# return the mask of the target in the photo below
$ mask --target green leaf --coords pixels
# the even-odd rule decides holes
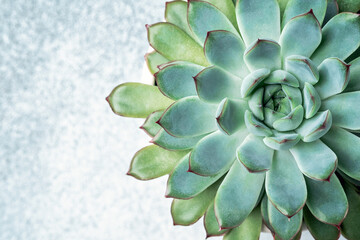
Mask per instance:
[[[282,31],[279,42],[281,46],[281,50],[283,59],[287,59],[285,58],[292,55],[300,55],[306,57],[310,57],[320,44],[322,38],[321,27],[312,10],[307,13],[302,15],[297,16],[292,19],[287,23]]]
[[[286,116],[285,114],[278,112],[272,109],[274,108],[273,104],[273,101],[269,101],[264,109],[264,117],[265,115],[264,123],[268,126],[272,128],[273,127],[273,123],[277,120],[282,118]],[[267,105],[271,103],[272,107],[270,109]]]
[[[315,86],[315,87],[322,100],[332,96],[340,93],[344,91],[347,86],[349,81],[350,65],[348,65],[344,62],[337,58],[328,58],[323,61],[319,66],[320,80]]]
[[[170,23],[158,23],[147,27],[148,31],[148,40],[150,44],[155,50],[168,59],[172,61],[176,60],[185,61],[191,62],[203,66],[208,66],[208,63],[204,55],[202,47],[186,33],[178,27]]]
[[[332,116],[331,112],[328,110],[323,112],[319,112],[312,117],[312,118],[304,120],[300,127],[296,129],[296,132],[300,134],[303,141],[306,142],[312,142],[320,138],[326,134],[328,132],[332,125]]]
[[[188,24],[187,17],[187,3],[183,1],[179,1],[178,0],[174,1],[166,2],[165,15],[165,17],[166,21],[175,25],[181,29],[194,39],[195,37],[190,28]]]
[[[280,11],[279,6],[276,0],[269,0],[265,1],[261,0],[238,0],[236,7],[236,14],[239,28],[242,36],[247,46],[253,42],[258,39],[270,39],[274,41],[278,41],[280,34]]]
[[[284,13],[282,21],[282,25],[283,27],[293,18],[301,14],[304,14],[308,12],[312,9],[314,12],[314,14],[321,25],[324,19],[326,13],[327,5],[327,1],[325,0],[289,0]]]
[[[192,63],[186,62],[173,62],[160,69],[155,75],[156,82],[161,92],[165,95],[172,99],[177,100],[189,96],[196,96],[197,94],[195,85],[193,77],[199,72],[205,68],[203,67]]]
[[[334,225],[338,225],[342,222],[346,215],[348,210],[348,204],[346,196],[344,191],[338,179],[334,173],[328,181],[321,181],[315,180],[305,177],[308,194],[306,205],[314,216],[320,221],[326,223]]]
[[[191,137],[175,137],[166,132],[164,129],[161,129],[154,137],[150,142],[163,148],[170,150],[179,150],[192,149],[201,139],[207,135],[207,134]]]
[[[273,135],[273,134],[270,128],[269,128],[255,117],[250,111],[246,110],[245,115],[245,123],[248,130],[248,131],[256,136],[269,136]]]
[[[198,95],[200,99],[206,102],[214,103],[218,103],[226,97],[231,98],[235,98],[239,99],[241,97],[240,93],[241,83],[241,79],[225,71],[220,68],[212,66],[205,69],[199,73],[194,78]]]
[[[264,194],[264,195],[261,202],[261,213],[263,221],[265,225],[271,232],[274,237],[274,230],[271,225],[269,219],[268,206],[268,202],[269,202],[268,198],[266,194]]]
[[[313,85],[316,84],[319,80],[319,73],[317,68],[315,64],[308,58],[298,55],[293,55],[288,57],[287,57],[285,61],[285,70],[292,74],[299,80],[300,86],[302,89],[304,86],[305,82],[307,82]]]
[[[189,137],[201,135],[211,132],[216,130],[216,125],[214,120],[217,106],[203,102],[197,97],[187,97],[179,100],[168,108],[164,113],[160,120],[159,119],[159,124],[170,134],[177,137]]]
[[[327,145],[334,151],[338,158],[338,168],[346,174],[356,180],[360,181],[360,160],[359,162],[360,156],[360,138],[353,134],[348,132],[345,130],[337,127],[333,127],[321,140]]]
[[[311,118],[317,113],[321,106],[321,99],[315,88],[310,84],[306,82],[305,83],[303,91],[303,97],[305,113],[305,118],[307,119]]]
[[[293,216],[302,209],[305,203],[307,196],[307,192],[304,178],[295,161],[293,157],[289,151],[275,151],[270,170],[266,174],[265,186],[267,195],[269,199],[276,207],[283,214],[289,217]]]
[[[216,194],[218,188],[222,180],[218,180],[218,181],[204,191],[193,198],[185,200],[183,199],[174,199],[171,206],[171,212],[174,224],[175,225],[179,225],[188,226],[198,221],[205,213],[209,206],[213,201]]]
[[[241,87],[241,94],[243,98],[244,98],[250,95],[263,81],[264,80],[269,76],[270,72],[270,70],[265,68],[261,69],[259,69],[251,73],[244,79],[243,80]]]
[[[269,137],[265,137],[263,140],[266,145],[271,148],[275,150],[287,150],[291,148],[295,145],[300,141],[300,137],[299,134],[292,132],[287,132],[281,133],[274,131],[273,131],[275,136]]]
[[[292,148],[290,150],[296,161],[299,168],[303,174],[307,176],[316,180],[329,180],[331,176],[335,171],[337,166],[337,157],[335,153],[327,146],[320,140],[315,141],[310,143],[300,142]],[[313,160],[316,159],[316,161]]]
[[[247,47],[244,54],[244,58],[245,62],[250,70],[254,71],[258,69],[267,68],[273,71],[281,68],[281,57],[280,55],[281,49],[280,45],[276,42],[271,40],[263,39],[257,39]]]
[[[318,220],[311,214],[310,210],[306,207],[304,207],[304,220],[311,234],[315,239],[320,240],[338,240],[340,236],[340,230],[336,227],[335,226],[324,223]]]
[[[302,104],[302,96],[301,91],[297,88],[291,87],[286,85],[282,85],[282,89],[285,94],[286,94],[287,98],[289,101],[291,105],[291,109],[293,109],[293,110],[298,107],[298,106]]]
[[[325,18],[323,24],[324,25],[332,18],[338,14],[339,12],[338,4],[337,1],[339,0],[327,0],[327,8]]]
[[[352,54],[360,45],[360,15],[353,13],[340,13],[334,17],[327,23],[323,29],[323,35],[322,41],[319,47],[312,56],[314,63],[318,65],[325,59],[331,57],[336,57],[342,60],[344,60]]]
[[[148,53],[145,56],[145,60],[149,70],[152,73],[150,74],[155,74],[159,69],[158,70],[158,66],[168,62],[171,61],[166,58],[162,56],[162,55],[155,51]]]
[[[353,240],[357,240],[360,235],[360,213],[359,215],[360,209],[360,194],[358,190],[357,190],[353,187],[347,184],[343,184],[345,192],[346,193],[349,205],[349,210],[347,215],[341,226],[341,232],[346,239]]]
[[[266,171],[270,169],[274,151],[266,146],[263,142],[261,137],[257,137],[251,134],[249,134],[242,143],[236,150],[237,155],[237,159],[246,167],[249,172],[257,172]]]
[[[235,12],[235,7],[232,1],[233,0],[203,0],[212,4],[220,10],[222,10],[220,11],[226,15],[226,16],[237,30],[237,24]]]
[[[339,5],[339,8],[341,12],[358,12],[360,9],[360,2],[357,0],[337,0]]]
[[[304,108],[300,105],[299,105],[291,111],[288,115],[280,119],[276,120],[273,124],[274,129],[278,130],[279,131],[290,131],[296,129],[301,123],[303,119],[304,115]]]
[[[216,218],[214,208],[214,202],[212,202],[212,203],[208,208],[204,216],[204,225],[206,232],[207,236],[205,237],[207,238],[215,236],[220,236],[225,234],[225,233],[229,231],[226,229],[219,231],[220,226],[219,225]]]
[[[219,130],[220,130],[226,134],[231,135],[237,132],[240,128],[245,127],[244,117],[245,111],[248,109],[246,101],[242,100],[234,100],[226,98],[219,104],[216,120],[218,125]]]
[[[261,192],[265,174],[263,173],[249,173],[244,166],[237,161],[236,160],[220,186],[215,198],[215,213],[222,230],[223,229],[229,229],[240,225],[249,215],[255,206]]]
[[[181,159],[179,164],[175,168],[173,172],[171,173],[167,183],[166,197],[169,197],[179,199],[189,199],[194,197],[198,195],[223,176],[228,169],[216,175],[207,177],[197,175],[188,171],[189,165],[189,160],[190,154],[187,154]]]
[[[219,30],[223,30],[231,32],[235,34],[239,34],[235,28],[230,21],[218,8],[211,4],[207,2],[200,1],[194,0],[188,1],[188,19],[189,25],[201,45],[203,46],[206,38],[209,31]]]
[[[161,126],[156,123],[160,118],[162,115],[164,111],[165,110],[160,110],[152,113],[147,117],[144,123],[140,128],[144,130],[147,134],[153,137],[154,136],[160,131],[161,127]]]
[[[264,109],[263,104],[264,92],[264,88],[259,88],[251,95],[249,101],[248,99],[248,104],[251,111],[255,116],[257,118],[262,121],[264,121]]]
[[[242,78],[246,77],[248,75],[249,71],[245,63],[243,58],[243,54],[245,50],[245,46],[243,40],[237,35],[227,31],[221,30],[216,31],[212,31],[208,32],[207,39],[206,37],[204,48],[205,55],[208,61],[213,65],[220,67],[229,72],[233,74]],[[230,47],[226,46],[232,46]]]
[[[344,90],[349,92],[354,91],[359,91],[360,89],[360,57],[356,58],[358,59],[353,60],[350,64],[350,79],[347,88]]]
[[[237,240],[241,239],[252,240],[258,240],[260,237],[261,229],[262,225],[262,221],[260,207],[256,207],[251,213],[241,224],[241,225],[233,229],[225,235],[223,239],[226,240]]]
[[[159,147],[154,145],[150,145],[138,151],[133,158],[131,163],[130,168],[127,174],[132,176],[140,180],[148,180],[160,177],[164,175],[169,174],[180,160],[188,151],[168,151]]]
[[[121,116],[136,118],[146,118],[150,114],[155,111],[164,109],[174,102],[162,94],[157,87],[149,85],[138,83],[132,83],[128,82],[128,83],[121,84],[114,89],[106,99],[108,101],[113,112]]]
[[[299,87],[299,83],[297,79],[291,74],[286,71],[282,70],[278,70],[271,72],[271,73],[268,78],[263,82],[266,84],[282,84],[287,85],[293,87]]]

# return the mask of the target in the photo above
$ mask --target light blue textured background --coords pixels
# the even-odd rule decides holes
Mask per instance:
[[[164,198],[166,178],[143,183],[125,175],[132,156],[136,151],[148,143],[148,137],[138,128],[142,121],[117,117],[110,110],[104,99],[115,85],[127,81],[139,81],[143,64],[143,55],[148,49],[144,24],[158,22],[163,18],[164,0],[2,0],[0,8],[0,199],[0,240],[147,240],[170,239],[204,239],[205,234],[201,222],[187,228],[173,227],[169,211],[171,200]],[[268,234],[261,239],[272,239]],[[303,239],[310,239],[308,232]]]

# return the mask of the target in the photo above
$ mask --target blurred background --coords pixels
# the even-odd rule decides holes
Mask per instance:
[[[0,10],[0,240],[116,240],[205,239],[202,221],[190,227],[173,227],[170,212],[171,199],[164,199],[166,177],[148,182],[141,182],[126,175],[131,158],[136,151],[148,144],[149,138],[139,127],[143,121],[118,117],[111,112],[105,98],[116,85],[128,81],[140,81],[144,61],[143,56],[148,48],[145,24],[161,21],[163,16],[165,0],[2,0]],[[269,234],[264,234],[261,239],[273,239]],[[313,239],[306,232],[302,239]]]

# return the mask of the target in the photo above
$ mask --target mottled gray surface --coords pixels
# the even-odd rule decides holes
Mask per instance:
[[[164,198],[166,178],[147,182],[141,182],[125,175],[133,153],[148,143],[148,138],[138,127],[142,121],[117,117],[111,111],[104,99],[114,86],[122,82],[140,80],[143,56],[147,49],[145,25],[163,19],[164,0],[100,0],[3,0],[0,9],[0,197],[0,240],[116,240],[203,239],[205,235],[201,222],[191,227],[173,227],[169,211],[171,200]],[[272,239],[268,234],[264,239]]]

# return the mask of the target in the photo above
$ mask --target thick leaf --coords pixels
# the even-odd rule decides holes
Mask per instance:
[[[230,21],[218,8],[211,4],[207,2],[200,1],[194,0],[188,1],[188,19],[189,25],[201,45],[204,45],[205,40],[209,31],[219,30],[223,30],[231,32],[235,34],[239,34],[235,28]]]
[[[348,85],[346,89],[346,91],[359,91],[360,89],[360,57],[351,62],[350,65],[350,80]]]
[[[233,229],[225,235],[223,239],[226,240],[237,240],[241,239],[252,240],[258,240],[260,237],[261,229],[262,225],[262,221],[260,207],[256,207],[252,212],[241,224],[241,225]]]
[[[262,188],[265,174],[263,173],[249,173],[244,166],[237,161],[235,161],[229,172],[226,176],[217,193],[215,199],[215,213],[222,229],[232,228],[240,225],[252,211],[256,204]]]
[[[162,94],[157,87],[149,85],[138,83],[125,83],[116,87],[110,94],[106,99],[108,101],[113,112],[121,116],[136,118],[146,118],[150,114],[155,111],[164,109],[168,107],[173,101]]]
[[[328,132],[332,125],[332,116],[331,112],[327,110],[323,112],[319,112],[316,114],[311,118],[303,121],[299,128],[296,129],[296,132],[300,134],[303,141],[306,142],[312,142],[320,138],[326,134]]]
[[[246,101],[242,100],[234,100],[225,98],[219,105],[216,119],[218,126],[219,130],[220,130],[226,134],[231,135],[237,132],[240,128],[245,127],[244,117],[245,111],[248,109]]]
[[[248,104],[251,111],[259,120],[263,121],[264,119],[264,109],[263,104],[264,92],[264,88],[259,88],[251,95],[249,101],[248,99]]]
[[[319,47],[312,56],[314,63],[318,65],[325,59],[331,57],[336,57],[342,60],[344,60],[352,54],[360,45],[360,15],[353,13],[340,13],[334,17],[327,23],[323,29],[323,36],[322,41]]]
[[[269,128],[255,117],[251,112],[247,110],[245,113],[245,123],[248,130],[248,131],[256,136],[269,136],[273,135],[273,134],[270,128]]]
[[[211,64],[222,68],[242,78],[246,77],[249,71],[245,63],[243,58],[243,54],[245,50],[245,46],[243,40],[237,35],[227,31],[221,30],[217,31],[210,31],[207,36],[204,47],[205,56]]]
[[[299,87],[299,83],[297,79],[291,74],[286,71],[282,70],[278,70],[271,72],[271,73],[268,78],[263,82],[266,84],[282,84],[287,85],[293,87]]]
[[[333,120],[333,125],[341,127],[352,130],[360,130],[360,91],[356,91],[358,92],[353,92],[340,94],[323,101],[321,108],[324,110],[327,109],[331,111]]]
[[[250,70],[254,71],[258,69],[267,68],[273,71],[281,68],[281,58],[280,54],[281,50],[280,46],[278,43],[271,40],[261,39],[257,39],[247,47],[244,54],[244,58],[245,62]]]
[[[188,24],[187,17],[187,3],[183,1],[169,1],[171,2],[166,2],[165,14],[165,18],[167,22],[171,23],[177,26],[187,33],[190,36],[194,37],[194,36]]]
[[[140,180],[148,180],[156,178],[168,174],[173,170],[176,165],[187,152],[188,151],[168,151],[159,147],[155,145],[150,145],[138,151],[133,158],[131,163],[130,168],[127,174],[132,176]]]
[[[341,226],[341,232],[346,239],[353,240],[357,240],[360,235],[360,213],[359,215],[360,209],[360,192],[353,187],[347,184],[343,184],[345,192],[346,193],[349,205],[349,211],[346,217]]]
[[[320,140],[315,141],[310,143],[300,142],[292,148],[290,150],[296,161],[299,168],[303,174],[307,176],[316,180],[329,180],[332,175],[336,169],[337,165],[337,157],[335,153],[327,146]]]
[[[358,12],[360,9],[360,2],[357,0],[337,0],[339,4],[340,11],[343,12]]]
[[[264,123],[268,126],[272,128],[273,127],[273,123],[277,120],[282,118],[286,116],[285,114],[278,112],[273,110],[274,106],[273,105],[273,101],[269,101],[268,104],[272,103],[272,107],[270,109],[267,104],[266,107],[264,109],[264,117],[265,115]]]
[[[282,85],[282,89],[284,93],[285,93],[287,97],[290,102],[291,106],[291,110],[292,108],[293,110],[298,107],[298,106],[302,104],[302,96],[301,91],[297,88],[291,87],[286,85]]]
[[[269,200],[268,199],[267,195],[265,194],[262,199],[261,204],[261,213],[263,221],[263,222],[267,228],[271,231],[271,232],[274,237],[274,230],[271,225],[269,220],[268,205]]]
[[[253,42],[258,39],[270,39],[278,42],[280,35],[280,11],[279,6],[276,0],[269,0],[265,1],[261,0],[238,0],[236,7],[236,14],[239,28],[242,36],[247,46],[248,46]]]
[[[166,197],[181,199],[188,199],[192,198],[196,196],[202,192],[224,175],[227,170],[216,175],[209,177],[200,176],[190,172],[188,172],[189,164],[189,153],[181,159],[179,164],[175,168],[173,172],[171,173],[167,183]]]
[[[280,41],[282,56],[284,60],[287,57],[293,55],[302,55],[300,56],[310,57],[319,45],[321,42],[322,35],[321,31],[321,27],[312,10],[308,13],[295,17],[290,21],[286,25],[283,30],[280,37]]]
[[[348,204],[346,196],[344,191],[336,175],[334,173],[328,181],[321,181],[315,180],[305,177],[308,192],[308,196],[306,204],[309,209],[314,216],[320,221],[326,223],[334,225],[340,225],[347,213],[348,209]]]
[[[294,215],[303,208],[307,197],[307,192],[304,178],[302,174],[297,166],[295,161],[293,157],[289,151],[275,151],[272,163],[270,170],[266,173],[266,177],[265,186],[267,195],[269,199],[279,211],[283,214],[289,217]]]
[[[241,87],[241,94],[243,98],[244,98],[250,95],[263,81],[264,80],[269,76],[270,72],[270,70],[265,68],[261,69],[259,69],[251,73],[244,79],[243,80]]]
[[[274,136],[269,137],[265,137],[263,140],[266,145],[271,148],[275,150],[287,150],[291,148],[295,145],[300,141],[300,135],[294,132],[286,132],[282,133],[274,131]]]
[[[155,74],[159,69],[158,70],[158,66],[168,62],[171,61],[166,58],[162,56],[162,55],[155,51],[148,53],[145,56],[145,60],[149,70],[152,73],[150,74]]]
[[[205,237],[207,238],[215,236],[220,236],[224,234],[229,231],[227,229],[221,230],[219,231],[220,226],[219,225],[216,218],[214,208],[214,202],[212,202],[212,203],[208,208],[205,214],[204,219],[204,227],[206,231],[207,236]]]
[[[319,80],[319,73],[315,64],[308,58],[301,56],[297,55],[294,55],[287,57],[285,61],[285,70],[292,74],[299,80],[300,86],[302,89],[304,86],[305,82],[307,82],[313,85],[317,83]]]
[[[305,113],[305,118],[307,119],[311,118],[317,113],[321,106],[321,99],[315,88],[310,84],[306,82],[305,81],[303,92],[303,98]]]
[[[323,24],[324,25],[332,18],[339,13],[339,9],[337,1],[339,0],[327,0],[327,8],[325,18]]]
[[[178,101],[172,105],[165,111],[163,115],[159,121],[159,124],[170,134],[174,136],[181,137],[187,137],[196,136],[211,132],[216,129],[216,125],[214,120],[216,111],[216,105],[208,104],[202,101],[197,97],[187,97]]]
[[[338,240],[340,236],[340,230],[336,227],[335,226],[324,223],[318,220],[311,214],[310,210],[306,207],[304,207],[304,220],[310,232],[315,239],[320,240]]]
[[[337,58],[328,58],[323,61],[319,67],[320,80],[315,86],[315,88],[322,99],[325,99],[334,95],[341,93],[347,86],[349,81],[350,65],[348,65],[344,62]]]
[[[240,98],[241,79],[217,67],[208,67],[199,73],[194,77],[196,88],[199,98],[207,102],[214,103],[218,103],[226,97],[231,98]]]
[[[147,134],[153,137],[154,136],[160,131],[161,127],[161,126],[156,123],[160,118],[162,115],[164,111],[163,110],[159,110],[152,113],[147,117],[144,123],[140,128],[144,130]]]
[[[338,168],[346,174],[354,179],[360,181],[360,147],[359,149],[360,143],[360,138],[353,134],[348,132],[347,131],[337,127],[333,127],[322,139],[324,143],[330,147],[334,151],[338,158]]]
[[[150,142],[163,148],[170,150],[179,150],[192,149],[201,139],[207,135],[207,134],[191,137],[175,137],[166,132],[164,129],[161,129],[154,137]]]
[[[177,60],[192,62],[199,65],[205,66],[209,65],[204,55],[202,47],[186,33],[178,27],[170,23],[158,23],[147,27],[148,31],[148,40],[151,46],[158,52],[166,58],[172,61]]]
[[[237,155],[237,159],[247,168],[249,172],[257,172],[266,171],[270,169],[274,151],[266,146],[263,142],[261,137],[257,137],[251,134],[245,138],[245,139],[241,145],[240,145],[236,151]]]
[[[209,206],[213,201],[216,194],[218,188],[222,180],[219,180],[200,194],[191,199],[186,200],[182,199],[174,199],[171,206],[171,212],[174,224],[175,225],[179,225],[188,226],[198,221],[205,213]]]
[[[235,12],[235,7],[232,1],[233,0],[203,0],[212,4],[216,7],[222,12],[226,15],[226,16],[231,22],[234,26],[236,28],[237,28],[237,24]]]
[[[327,4],[327,0],[290,0],[287,5],[284,13],[282,21],[282,25],[283,27],[293,18],[301,14],[304,14],[308,12],[312,9],[318,21],[319,21],[321,25],[323,21],[326,13]]]
[[[184,62],[173,62],[175,63],[168,64],[164,67],[159,70],[155,75],[156,82],[161,92],[165,95],[172,99],[177,100],[189,96],[196,96],[197,94],[195,84],[193,78],[199,72],[205,68],[194,63]]]
[[[280,119],[276,120],[273,124],[274,129],[278,130],[279,131],[290,131],[296,129],[301,123],[303,119],[304,115],[304,110],[302,106],[300,105],[299,105],[291,111],[288,115]]]

